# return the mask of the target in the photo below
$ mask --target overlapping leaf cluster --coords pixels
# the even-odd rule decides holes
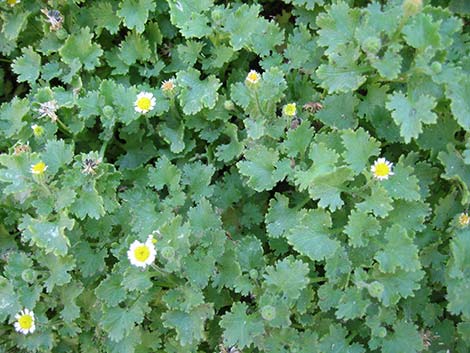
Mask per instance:
[[[364,353],[468,352],[470,348],[470,229],[458,219],[467,209],[470,196],[470,36],[468,28],[470,9],[461,1],[434,1],[398,0],[377,2],[309,0],[227,2],[178,0],[62,1],[40,2],[24,0],[16,5],[0,2],[0,188],[0,351],[15,349],[31,352],[218,352],[221,346],[247,352]],[[157,266],[141,270],[131,265],[126,253],[133,240],[145,240],[150,233],[157,238]],[[37,331],[25,336],[14,331],[15,314],[25,307],[35,311]],[[369,169],[379,156],[394,162],[393,173],[387,180],[376,180]],[[144,116],[133,109],[138,92],[152,92],[157,106]],[[58,9],[64,20],[61,29],[52,28],[40,6]],[[40,113],[40,107],[55,100],[58,119]],[[30,167],[41,160],[49,167],[41,178],[30,173]],[[283,105],[296,102],[297,117],[283,115]],[[258,84],[244,81],[249,70],[261,73]],[[161,82],[174,78],[175,91],[162,92]],[[33,134],[33,123],[44,128],[43,134]]]

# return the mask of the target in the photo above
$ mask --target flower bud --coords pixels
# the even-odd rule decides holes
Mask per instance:
[[[173,259],[175,255],[175,251],[172,247],[166,246],[161,249],[161,253],[162,257],[168,260]]]
[[[61,28],[59,29],[55,32],[57,36],[58,39],[63,40],[67,38],[68,37],[68,33],[67,32],[64,28]]]
[[[226,100],[224,103],[224,108],[229,111],[234,110],[235,106],[233,102],[230,100]]]
[[[36,279],[37,275],[36,271],[35,271],[31,269],[26,269],[21,272],[21,277],[25,282],[29,283],[33,283]]]
[[[431,69],[435,74],[439,74],[442,70],[442,64],[436,61],[431,64]]]
[[[381,47],[381,42],[379,38],[375,37],[370,37],[366,39],[362,45],[362,49],[367,53],[373,54],[377,54],[379,51]]]
[[[249,271],[249,275],[251,279],[257,279],[258,277],[258,271],[256,269],[252,269]]]
[[[381,327],[378,329],[377,336],[383,338],[387,335],[387,331],[385,327]]]
[[[105,107],[104,105],[103,111],[103,115],[106,117],[110,118],[114,115],[114,111],[113,107],[112,107],[108,105],[106,105]]]
[[[270,305],[266,305],[261,308],[261,316],[262,316],[264,320],[271,321],[276,317],[276,308]]]
[[[404,0],[403,4],[403,8],[404,16],[407,17],[413,16],[421,11],[423,4],[422,0]]]
[[[370,283],[367,288],[369,293],[372,297],[378,298],[381,297],[384,291],[384,287],[380,282],[376,281],[375,281],[371,283]]]

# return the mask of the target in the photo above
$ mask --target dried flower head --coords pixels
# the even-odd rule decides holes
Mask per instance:
[[[94,160],[96,159],[86,158],[83,162],[83,166],[82,173],[85,174],[90,175],[94,175],[96,172],[96,170],[95,170],[100,162],[101,162],[100,159]]]
[[[41,118],[45,116],[47,116],[54,122],[56,122],[58,118],[56,112],[57,111],[59,107],[56,101],[52,100],[44,103],[40,103],[40,108],[39,106],[38,111],[40,114],[39,118]]]
[[[57,10],[53,10],[41,9],[41,11],[47,18],[47,22],[49,22],[51,31],[55,31],[61,28],[62,28],[63,18],[62,14]]]
[[[311,113],[315,113],[320,110],[323,109],[323,105],[321,103],[317,102],[309,102],[303,105],[303,109]]]
[[[31,152],[31,148],[30,148],[29,144],[25,144],[19,143],[18,144],[14,146],[14,155],[16,155],[27,152]]]
[[[161,87],[162,91],[164,92],[171,93],[175,88],[175,81],[174,79],[170,79],[162,82]]]

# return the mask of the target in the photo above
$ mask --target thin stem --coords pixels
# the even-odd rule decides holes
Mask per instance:
[[[345,290],[349,284],[351,273],[351,271],[349,271],[347,276],[345,284],[343,288],[343,290]]]
[[[110,140],[106,140],[103,144],[101,148],[99,153],[99,157],[100,161],[103,161],[104,155],[108,145],[109,141]]]
[[[257,108],[260,114],[264,117],[266,116],[266,115],[262,108],[261,109],[261,105],[259,99],[257,90],[255,90],[254,93],[255,100]]]
[[[182,121],[183,119],[176,105],[175,98],[173,95],[170,100],[170,110],[174,112],[179,121]]]
[[[324,282],[326,281],[326,277],[313,277],[315,278],[311,278],[310,281],[311,283],[315,283]]]
[[[51,197],[52,193],[49,187],[45,184],[44,180],[41,175],[37,180],[38,182],[38,183],[46,193],[49,197],[50,195]]]
[[[66,125],[59,119],[57,117],[57,120],[56,120],[58,124],[60,130],[65,133],[71,136],[73,135]]]

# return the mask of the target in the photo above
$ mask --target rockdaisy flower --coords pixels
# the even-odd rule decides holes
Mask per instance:
[[[371,171],[376,179],[381,180],[388,179],[389,176],[394,175],[393,171],[392,173],[393,164],[385,159],[386,158],[380,158],[375,161],[375,162],[373,166],[371,166]]]
[[[155,244],[155,240],[152,235],[149,235],[147,241],[144,243],[139,242],[141,241],[136,240],[131,244],[129,249],[127,253],[128,258],[131,264],[135,266],[144,268],[149,265],[150,265],[154,262],[156,254]]]
[[[15,6],[16,4],[20,3],[21,0],[6,0],[7,4],[11,6]]]
[[[245,80],[246,83],[252,84],[254,85],[258,83],[261,77],[259,73],[257,71],[253,70],[251,70],[248,74]]]
[[[296,103],[288,103],[290,104],[286,104],[283,108],[283,114],[289,116],[295,116],[296,114]]]
[[[134,104],[135,108],[135,111],[139,113],[145,114],[154,108],[156,103],[156,100],[152,93],[148,92],[142,92],[137,95],[137,96],[136,100]]]
[[[167,92],[169,93],[173,91],[175,87],[175,83],[174,79],[170,79],[162,82],[161,87],[161,88],[163,92]]]
[[[30,170],[32,174],[41,175],[46,171],[47,167],[47,165],[42,161],[41,161],[37,163],[32,165]]]
[[[462,227],[468,226],[470,223],[470,218],[467,212],[464,212],[460,214],[458,219],[459,223]]]
[[[33,131],[34,136],[38,137],[42,135],[44,133],[44,129],[43,127],[36,124],[32,124],[31,127]]]
[[[25,308],[25,309],[21,310],[20,313],[19,313],[15,315],[15,319],[17,320],[14,324],[15,330],[23,334],[33,333],[35,330],[35,320],[33,311],[31,311]]]

